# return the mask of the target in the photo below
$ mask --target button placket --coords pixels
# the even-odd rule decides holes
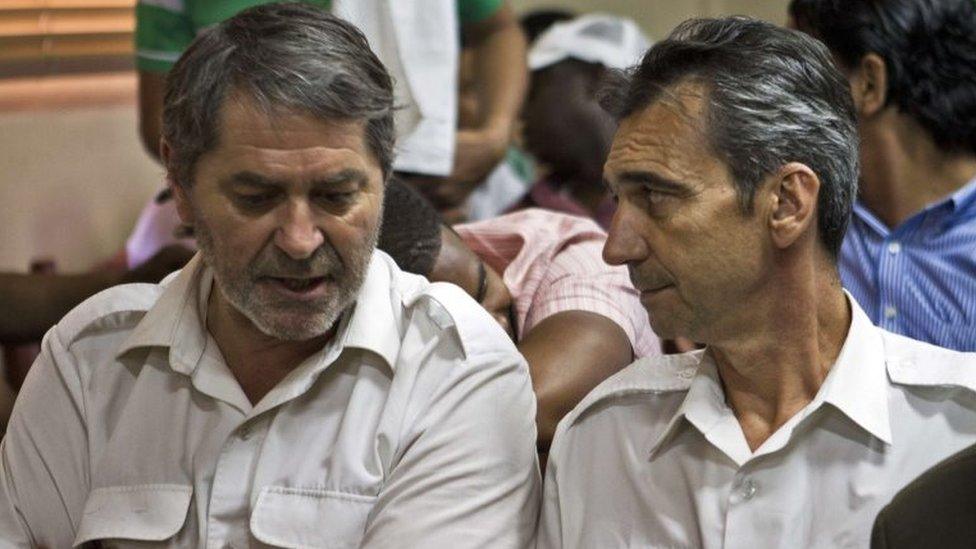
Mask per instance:
[[[209,520],[207,530],[208,546],[218,547],[233,546],[244,533],[235,531],[227,525],[212,519],[217,516],[225,517],[246,514],[249,503],[252,478],[249,476],[253,463],[257,458],[257,454],[253,449],[254,444],[249,442],[258,431],[258,420],[253,418],[243,422],[225,441],[218,458],[211,483]]]
[[[898,317],[897,301],[894,296],[900,295],[903,281],[900,275],[904,261],[903,246],[904,234],[900,233],[898,239],[893,235],[889,235],[890,240],[885,241],[879,258],[878,275],[878,287],[879,305],[881,312],[880,327],[891,330],[897,330]]]
[[[730,494],[729,499],[729,504],[734,505],[744,503],[752,499],[757,493],[759,489],[758,483],[750,477],[740,473],[737,477]]]
[[[756,539],[757,533],[753,527],[755,514],[762,512],[761,508],[756,506],[755,498],[760,491],[760,483],[755,477],[755,472],[746,465],[737,472],[732,480],[729,492],[725,520],[725,547],[732,549],[754,547],[758,544]]]

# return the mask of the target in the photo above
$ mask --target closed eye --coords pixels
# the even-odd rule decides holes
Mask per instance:
[[[648,201],[651,205],[655,205],[659,204],[669,197],[668,193],[662,192],[661,190],[651,187],[645,187],[644,191]]]
[[[324,207],[330,208],[339,207],[347,207],[353,204],[359,192],[359,189],[348,191],[337,191],[321,192],[313,194],[313,200]]]
[[[233,195],[233,200],[238,207],[247,211],[253,211],[265,209],[273,205],[279,196],[279,192],[267,191],[269,192],[251,193],[237,193]]]

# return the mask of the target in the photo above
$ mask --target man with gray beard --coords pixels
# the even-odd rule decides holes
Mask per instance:
[[[492,318],[460,289],[404,273],[376,245],[385,187],[393,158],[393,98],[390,78],[355,27],[313,8],[279,3],[248,10],[200,35],[172,70],[167,84],[162,155],[182,220],[195,230],[201,251],[183,270],[160,285],[119,285],[84,302],[51,330],[19,396],[0,453],[0,545],[64,547],[87,543],[126,546],[522,547],[530,543],[536,520],[539,484],[535,453],[534,399],[525,361]]]

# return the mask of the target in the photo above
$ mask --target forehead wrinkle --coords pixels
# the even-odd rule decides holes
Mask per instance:
[[[653,165],[661,176],[679,181],[690,182],[698,180],[697,171],[704,159],[711,160],[715,158],[707,138],[708,84],[701,79],[692,75],[661,89],[650,103],[621,121],[606,163],[608,179],[627,171],[645,171]]]

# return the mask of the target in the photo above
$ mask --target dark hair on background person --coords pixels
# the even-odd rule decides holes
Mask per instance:
[[[539,9],[530,11],[522,15],[520,19],[520,25],[529,43],[532,44],[537,38],[554,24],[574,19],[577,15],[569,10],[557,8],[549,8],[545,9]]]
[[[707,106],[705,136],[714,153],[728,164],[744,213],[751,213],[754,194],[763,179],[791,161],[800,162],[815,171],[821,182],[818,198],[818,223],[820,240],[836,259],[849,221],[857,189],[859,162],[855,114],[847,82],[835,67],[829,52],[821,43],[801,33],[743,16],[718,19],[691,19],[679,25],[668,38],[655,44],[645,55],[639,65],[625,72],[612,72],[602,93],[602,106],[621,120],[654,102],[669,87],[686,80],[699,80],[704,86]]]
[[[370,49],[366,39],[356,27],[316,7],[295,3],[263,5],[248,9],[200,34],[183,54],[167,76],[163,113],[163,136],[172,150],[168,169],[178,185],[191,185],[196,161],[217,144],[221,109],[225,99],[233,93],[244,93],[270,115],[283,111],[336,120],[361,120],[366,122],[365,137],[367,145],[383,170],[384,179],[389,176],[394,156],[393,83],[384,66]]]
[[[942,150],[976,153],[976,0],[793,0],[788,8],[797,28],[823,41],[847,71],[856,68],[866,54],[875,53],[884,60],[887,78],[887,101],[919,123]]]
[[[385,194],[381,229],[377,247],[390,255],[403,271],[428,276],[433,268],[440,253],[442,243],[441,236],[442,219],[436,209],[420,194],[394,176],[388,182]]]

